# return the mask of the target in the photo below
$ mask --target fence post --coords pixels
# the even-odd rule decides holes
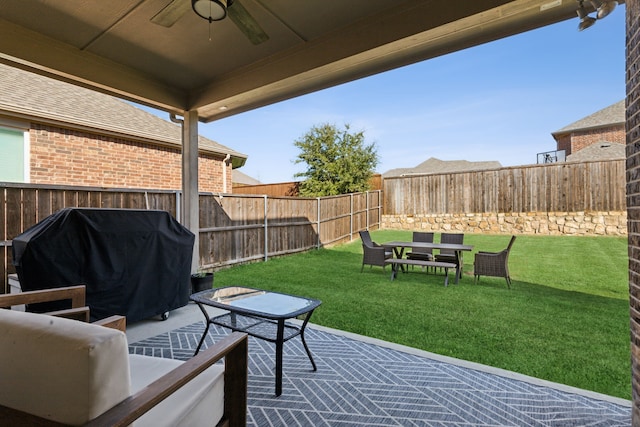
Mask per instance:
[[[268,197],[269,196],[265,195],[263,196],[264,200],[264,257],[265,263],[268,259],[268,205]]]
[[[354,212],[353,193],[351,193],[350,196],[350,241],[353,240],[353,216]]]
[[[382,218],[382,200],[381,196],[382,190],[378,190],[378,212],[379,210],[378,217],[378,224],[379,230],[381,228]]]
[[[365,226],[368,231],[369,228],[369,224],[370,220],[369,215],[369,191],[366,191],[365,196],[366,194],[366,222]]]
[[[317,196],[317,249],[320,249],[321,243],[321,198]]]

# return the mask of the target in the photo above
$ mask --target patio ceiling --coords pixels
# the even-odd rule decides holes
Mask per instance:
[[[571,18],[576,19],[576,0],[445,0],[237,0],[229,9],[244,7],[268,36],[268,40],[254,45],[230,18],[210,24],[191,11],[190,0],[0,0],[0,61],[177,114],[196,110],[200,121],[208,122],[328,87]],[[178,10],[170,28],[151,21],[167,5]]]

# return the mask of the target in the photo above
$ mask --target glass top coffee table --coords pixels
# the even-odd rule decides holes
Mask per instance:
[[[292,295],[239,286],[231,286],[203,291],[191,295],[190,299],[197,303],[206,320],[206,328],[195,352],[198,353],[207,335],[210,325],[214,324],[247,334],[276,344],[276,376],[275,395],[280,396],[282,392],[282,373],[283,343],[299,335],[314,371],[318,370],[304,338],[304,332],[307,324],[314,310],[320,305],[322,301]],[[229,312],[215,317],[210,317],[204,306],[220,308]],[[303,315],[301,326],[286,321]]]

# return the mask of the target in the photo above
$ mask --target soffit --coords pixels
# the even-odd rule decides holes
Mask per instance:
[[[196,109],[201,121],[207,122],[279,101],[563,20],[575,17],[575,0],[450,0],[446,1],[424,0],[236,0],[250,13],[269,36],[269,40],[257,45],[251,44],[230,18],[209,24],[190,9],[189,0],[172,0],[187,6],[186,12],[169,29],[151,22],[151,18],[172,1],[168,0],[112,0],[105,2],[90,0],[0,0],[0,61],[178,114]]]

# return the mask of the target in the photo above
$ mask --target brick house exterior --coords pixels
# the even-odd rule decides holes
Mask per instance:
[[[626,152],[627,156],[626,165],[628,220],[629,285],[630,309],[631,351],[631,374],[633,406],[632,411],[632,426],[640,427],[640,47],[640,0],[626,0]]]
[[[40,184],[73,185],[114,188],[146,188],[176,190],[181,189],[181,129],[179,125],[169,122],[119,99],[107,95],[0,64],[0,157],[0,181],[14,181]],[[232,169],[244,165],[247,156],[201,136],[199,140],[199,190],[209,192],[232,192]],[[14,176],[1,176],[10,169],[14,170]]]
[[[557,142],[557,150],[565,150],[565,155],[568,156],[596,143],[601,143],[605,142],[610,143],[625,144],[626,139],[625,124],[625,101],[622,100],[575,122],[551,134]]]

